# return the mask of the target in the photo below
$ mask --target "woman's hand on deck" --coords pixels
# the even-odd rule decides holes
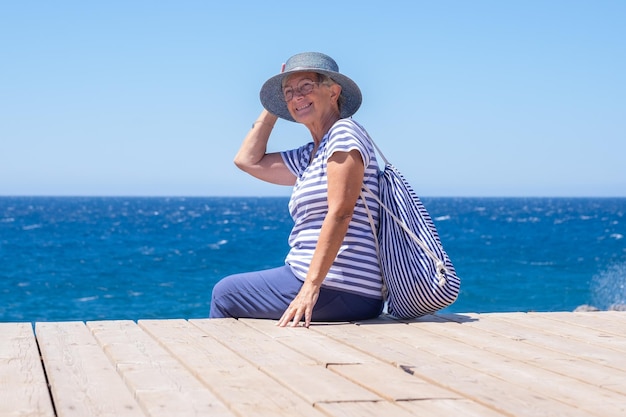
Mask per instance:
[[[303,318],[304,320],[304,326],[308,328],[311,322],[313,309],[318,299],[320,290],[319,286],[316,286],[305,281],[298,294],[290,304],[283,314],[277,325],[281,327],[285,327],[289,325],[296,328]]]

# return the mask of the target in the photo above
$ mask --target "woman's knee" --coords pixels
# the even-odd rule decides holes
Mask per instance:
[[[287,266],[273,269],[237,274],[226,277],[221,280],[214,286],[211,298],[210,318],[232,317],[275,318],[280,316],[297,293],[302,284],[293,274]]]
[[[216,283],[212,289],[210,310],[209,315],[210,318],[220,318],[233,317],[228,313],[229,309],[229,305],[232,303],[229,296],[231,285],[229,282],[230,277],[226,277]]]

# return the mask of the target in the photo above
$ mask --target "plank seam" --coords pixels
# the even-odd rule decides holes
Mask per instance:
[[[470,395],[469,394],[444,383],[440,383],[439,381],[424,374],[415,375],[415,371],[412,371],[413,366],[397,363],[373,356],[378,359],[395,367],[399,368],[408,373],[433,385],[456,394],[463,399],[479,404],[495,412],[511,417],[515,417],[515,415],[509,412],[479,398]],[[409,345],[402,340],[395,338],[393,338],[396,342],[405,345]],[[342,341],[331,335],[326,335],[329,337],[338,341]],[[397,321],[408,326],[410,322],[402,321]],[[348,344],[356,349],[361,350],[352,344]],[[368,329],[365,331],[376,333],[376,332]],[[363,352],[371,355],[371,353],[365,351]],[[467,367],[466,363],[461,365]],[[410,321],[411,323],[416,321]],[[469,369],[473,369],[470,366]],[[501,378],[496,378],[501,380]]]
[[[33,332],[35,335],[35,341],[40,362],[41,362],[43,372],[46,383],[46,385],[51,404],[54,416],[58,416],[57,410],[52,391],[52,387],[48,374],[39,341],[36,334],[34,327],[33,328]]]

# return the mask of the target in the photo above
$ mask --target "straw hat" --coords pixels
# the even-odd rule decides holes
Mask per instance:
[[[352,116],[360,107],[362,100],[361,92],[357,84],[348,77],[340,73],[337,63],[330,57],[324,54],[315,52],[305,52],[290,57],[285,64],[285,68],[283,72],[268,79],[261,88],[260,95],[260,99],[264,108],[275,115],[286,120],[294,121],[288,109],[282,93],[282,83],[284,79],[292,74],[300,72],[313,72],[326,75],[342,87],[341,95],[345,98],[341,108],[341,118],[346,118]]]

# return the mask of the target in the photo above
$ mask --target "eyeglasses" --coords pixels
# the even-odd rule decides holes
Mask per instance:
[[[320,84],[320,82],[316,82],[306,79],[299,82],[295,89],[293,87],[287,86],[283,88],[283,96],[286,103],[292,100],[295,94],[302,96],[305,96],[311,93],[315,87]]]

